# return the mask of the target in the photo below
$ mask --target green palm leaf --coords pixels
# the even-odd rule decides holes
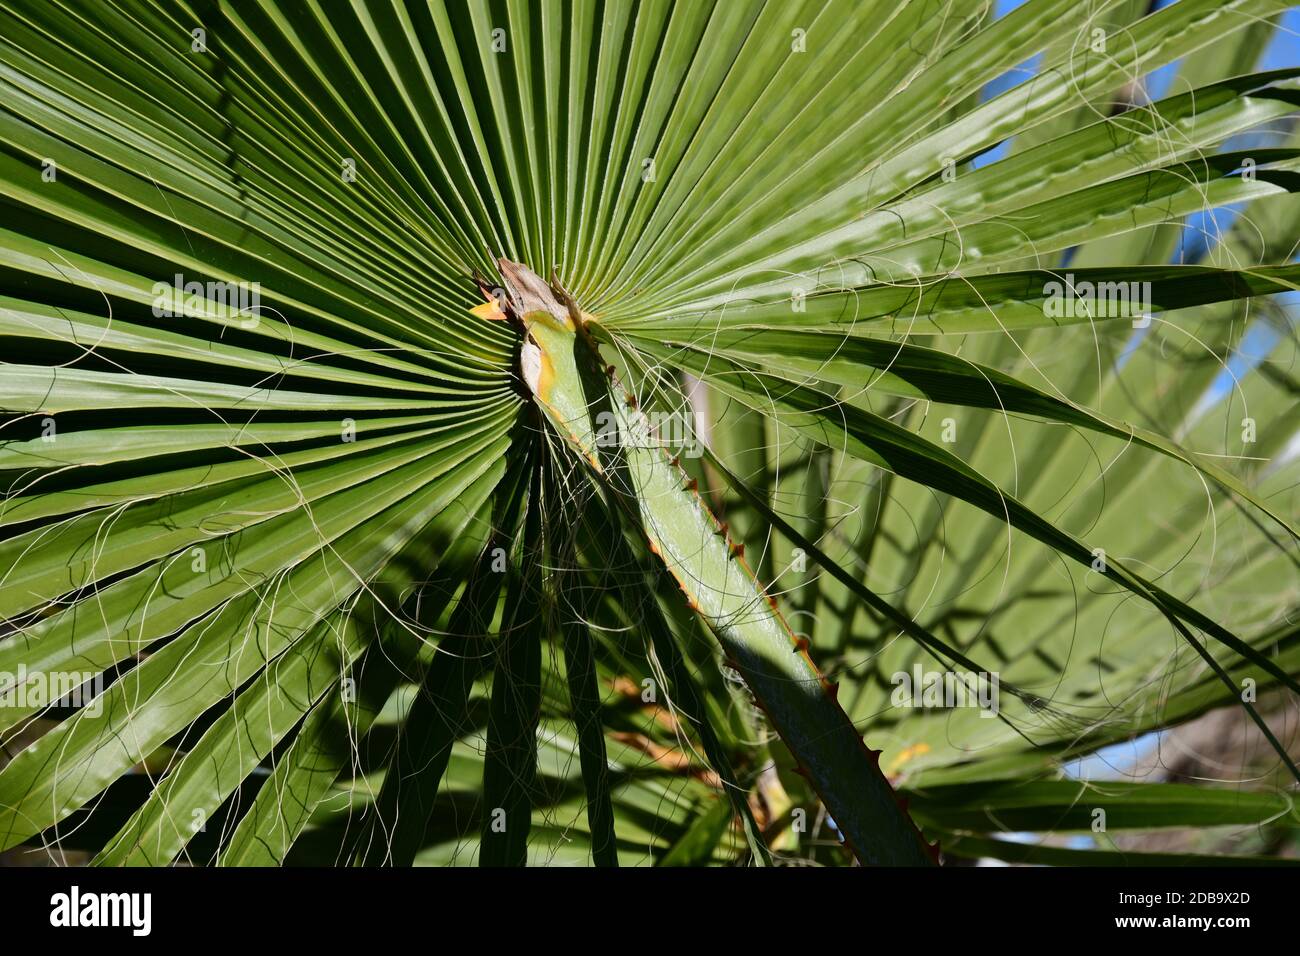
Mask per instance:
[[[715,863],[850,862],[927,865],[931,838],[957,854],[1054,863],[1191,862],[1200,858],[1012,844],[1000,834],[1079,830],[1080,793],[1131,828],[1282,825],[1287,797],[1180,785],[1101,790],[1060,778],[1067,761],[1231,703],[1255,721],[1291,773],[1295,757],[1266,721],[1267,694],[1297,692],[1294,323],[1299,68],[1251,72],[1284,2],[1183,0],[1142,17],[1133,4],[1032,0],[997,18],[983,2],[477,2],[14,1],[0,11],[0,277],[0,474],[0,848],[47,846],[105,864]],[[897,675],[932,667],[1000,674],[999,720],[975,708],[899,706],[892,697]],[[1059,307],[1080,287],[1140,288],[1143,311]],[[1177,62],[1172,94],[1152,102],[1120,93],[1135,78]],[[1188,254],[1183,228],[1228,205],[1242,214]],[[988,85],[1040,53],[1036,74],[996,96]],[[1258,369],[1238,356],[1264,333],[1277,344]]]

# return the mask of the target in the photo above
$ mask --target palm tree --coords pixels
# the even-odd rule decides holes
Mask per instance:
[[[1052,862],[1196,862],[1199,857],[1121,851],[1111,830],[1295,823],[1286,791],[1300,778],[1285,736],[1255,706],[1257,693],[1298,694],[1295,335],[1280,294],[1295,290],[1298,68],[1252,72],[1287,4],[1253,0],[1184,0],[1148,13],[1145,3],[1032,0],[999,17],[986,0],[738,2],[235,2],[18,0],[0,11],[3,324],[0,699],[0,846],[106,864],[799,862],[928,865],[942,856]],[[1265,738],[1283,775],[1269,787],[1090,782],[1066,771],[1079,758],[1229,705]],[[1143,79],[1170,64],[1168,94],[1149,101]]]

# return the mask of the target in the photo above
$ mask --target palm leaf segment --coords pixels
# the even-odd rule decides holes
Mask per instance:
[[[1195,403],[1273,293],[1293,290],[1296,70],[1248,74],[1281,3],[1184,1],[1139,19],[1124,5],[1034,0],[998,19],[981,3],[190,4],[11,3],[0,15],[3,333],[6,338],[1,674],[12,675],[0,720],[12,756],[0,771],[0,846],[40,840],[106,862],[345,860],[361,862],[696,861],[799,852],[805,807],[864,862],[923,863],[930,855],[889,782],[907,787],[917,819],[970,853],[998,853],[996,810],[1033,805],[1021,828],[1063,828],[1081,798],[1141,827],[1144,792],[1096,795],[1084,784],[1048,779],[1062,759],[1237,699],[1242,680],[1297,689],[1292,508],[1294,420],[1285,372],[1239,382],[1229,414],[1258,424],[1248,453]],[[889,707],[891,677],[921,664],[1002,673],[1001,717]],[[1124,351],[1131,322],[1047,305],[1049,284],[1138,283],[1146,291],[1160,347]],[[1181,218],[1233,203],[1250,214],[1210,238],[1200,266],[1171,265]],[[1125,80],[1180,61],[1171,96],[1124,111],[1110,102]],[[78,679],[102,693],[79,709],[18,692],[18,674]],[[655,415],[688,410],[708,458],[664,454]],[[1224,819],[1226,802],[1163,793],[1164,824]],[[979,91],[1037,53],[1038,76],[993,98]],[[1250,823],[1279,815],[1274,795],[1260,793],[1244,812]],[[971,158],[1009,139],[1010,157],[982,165]],[[1155,514],[1139,489],[1162,487]]]

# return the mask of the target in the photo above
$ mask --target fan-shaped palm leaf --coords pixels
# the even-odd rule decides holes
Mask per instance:
[[[986,2],[317,2],[17,1],[0,11],[1,336],[0,435],[0,701],[0,847],[51,846],[105,863],[411,863],[846,861],[839,840],[863,863],[929,864],[936,834],[957,854],[1089,863],[1076,848],[1011,846],[998,832],[1087,829],[1099,807],[1117,829],[1289,820],[1286,796],[1171,785],[1106,788],[1059,777],[1065,761],[1233,701],[1261,727],[1294,777],[1300,772],[1256,705],[1255,688],[1297,692],[1294,331],[1279,297],[1298,290],[1294,258],[1300,68],[1252,72],[1282,2],[1182,0],[1144,17],[1129,3],[1032,0],[999,17]],[[934,668],[995,673],[1002,693],[980,707],[911,708],[895,695],[902,677]],[[1181,224],[1230,205],[1243,214],[1180,256]],[[1177,62],[1170,96],[1114,101],[1130,81]],[[1233,359],[1266,326],[1277,343],[1262,374]],[[1037,55],[1035,75],[995,96],[988,85]]]

